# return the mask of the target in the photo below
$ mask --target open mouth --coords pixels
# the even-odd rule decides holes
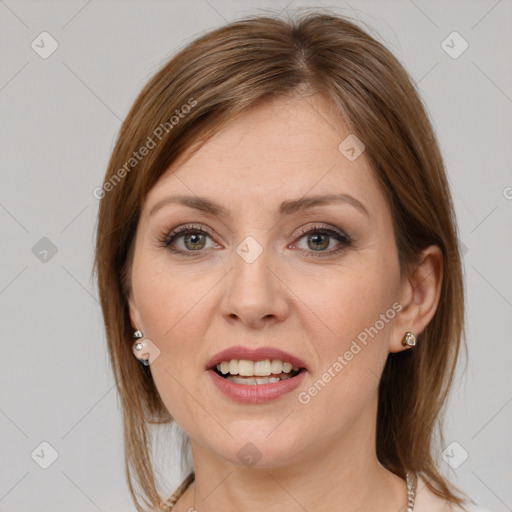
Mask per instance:
[[[284,369],[278,373],[271,373],[268,375],[247,375],[233,374],[229,371],[223,373],[221,369],[221,365],[220,364],[210,368],[221,377],[235,384],[248,385],[255,385],[274,384],[286,380],[292,379],[307,369],[301,368],[294,367],[288,371],[284,371]]]

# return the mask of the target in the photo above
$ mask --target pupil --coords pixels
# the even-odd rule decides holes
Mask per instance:
[[[314,244],[314,248],[315,250],[319,249],[323,249],[327,248],[329,244],[328,237],[324,234],[314,234],[310,236],[309,241],[313,243]]]
[[[190,234],[185,237],[185,245],[190,249],[195,250],[203,248],[204,244],[204,239],[203,235],[199,234]],[[191,242],[191,246],[189,246],[190,241]],[[202,244],[200,243],[203,242]]]

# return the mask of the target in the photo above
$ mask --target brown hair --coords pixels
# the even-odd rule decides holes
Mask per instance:
[[[137,496],[142,496],[145,504],[155,508],[160,502],[151,455],[151,433],[147,424],[172,422],[148,370],[135,359],[131,350],[133,332],[126,303],[130,284],[130,255],[141,209],[150,188],[184,150],[194,151],[212,135],[249,108],[273,98],[302,93],[320,93],[329,99],[352,133],[365,143],[365,154],[387,198],[392,213],[402,274],[409,271],[423,248],[435,243],[443,254],[443,275],[441,296],[437,311],[413,350],[389,355],[380,382],[376,447],[379,460],[388,469],[403,478],[406,471],[422,472],[431,491],[452,502],[462,504],[464,500],[436,468],[434,438],[442,439],[441,412],[451,384],[460,347],[464,345],[464,311],[463,280],[454,213],[443,162],[433,129],[410,76],[391,52],[354,23],[331,12],[315,10],[285,20],[270,16],[255,16],[239,20],[205,34],[185,47],[151,78],[134,103],[121,128],[101,191],[95,263],[110,355],[123,408],[126,474],[137,509],[143,511]]]

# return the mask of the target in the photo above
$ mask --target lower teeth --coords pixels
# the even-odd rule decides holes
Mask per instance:
[[[296,372],[295,375],[289,374],[281,374],[281,377],[242,377],[229,375],[223,377],[234,383],[245,385],[256,385],[261,384],[276,383],[282,380],[286,380],[296,375]]]

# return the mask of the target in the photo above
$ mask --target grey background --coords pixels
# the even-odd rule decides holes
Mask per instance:
[[[439,461],[444,471],[485,508],[497,512],[512,510],[512,387],[511,383],[512,253],[511,221],[512,205],[512,136],[512,1],[373,1],[333,2],[201,0],[182,2],[160,1],[0,1],[0,73],[1,158],[0,218],[2,241],[0,276],[1,339],[0,376],[0,511],[134,511],[124,479],[120,411],[114,380],[109,366],[96,287],[91,278],[93,241],[98,203],[91,192],[101,183],[120,123],[143,85],[160,64],[186,43],[207,30],[265,7],[277,11],[321,4],[365,21],[403,63],[416,81],[433,119],[451,180],[459,222],[466,271],[469,360],[466,373],[458,378],[447,412],[447,444],[454,442]],[[182,479],[174,438],[157,440],[161,467],[170,492]],[[455,60],[440,45],[455,30],[469,43],[469,48]],[[44,60],[30,46],[46,30],[58,43],[58,50]],[[39,465],[51,462],[53,448],[59,456],[46,470]]]

